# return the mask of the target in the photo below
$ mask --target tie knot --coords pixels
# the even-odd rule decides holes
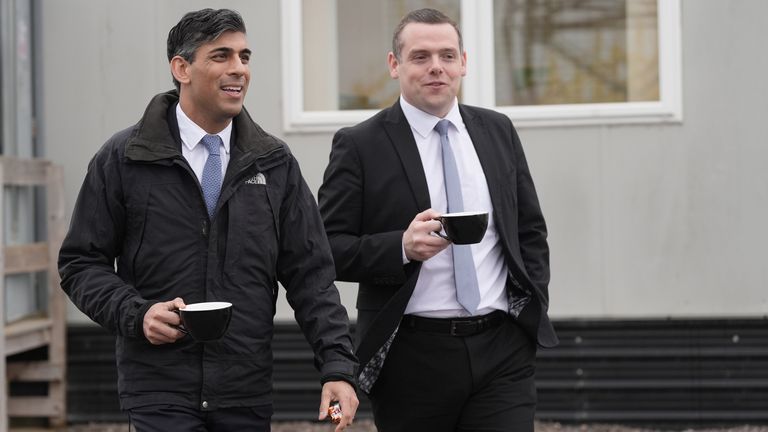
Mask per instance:
[[[438,121],[434,128],[441,136],[446,136],[448,131],[448,129],[451,123],[449,120],[443,119],[439,121]]]
[[[222,141],[218,135],[209,135],[204,136],[201,141],[206,148],[210,154],[214,154],[219,155],[220,153],[219,147]]]

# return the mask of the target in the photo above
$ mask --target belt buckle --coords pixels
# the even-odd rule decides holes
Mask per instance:
[[[463,336],[472,334],[476,330],[476,326],[472,326],[471,331],[460,331],[459,326],[463,326],[466,325],[470,326],[476,324],[476,321],[470,320],[453,320],[449,323],[451,324],[450,329],[450,336]]]

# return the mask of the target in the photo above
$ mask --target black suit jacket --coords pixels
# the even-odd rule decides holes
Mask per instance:
[[[363,367],[391,335],[398,325],[417,280],[421,263],[402,264],[402,235],[416,214],[431,207],[426,178],[413,134],[398,102],[356,126],[339,130],[335,135],[329,161],[319,193],[319,205],[331,245],[339,280],[359,282],[357,335],[359,364]],[[511,122],[506,116],[487,109],[460,105],[460,112],[474,145],[488,183],[495,220],[509,274],[507,290],[528,291],[530,300],[517,320],[540,346],[555,346],[558,341],[548,317],[549,254],[546,227],[521,143]]]

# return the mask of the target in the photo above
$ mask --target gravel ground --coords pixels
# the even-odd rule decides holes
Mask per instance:
[[[667,429],[653,429],[604,424],[565,425],[558,423],[536,423],[535,432],[667,432]],[[334,428],[328,423],[296,422],[280,422],[272,424],[272,432],[331,432]],[[66,432],[128,432],[127,424],[89,424],[87,425],[76,425],[68,428]],[[768,426],[737,426],[728,428],[707,429],[703,428],[689,429],[675,429],[680,432],[768,432]],[[344,432],[376,432],[375,425],[369,420],[359,420]]]

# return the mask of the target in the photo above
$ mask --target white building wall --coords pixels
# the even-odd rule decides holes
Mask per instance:
[[[555,318],[634,318],[657,317],[764,316],[768,311],[768,252],[768,168],[768,83],[768,56],[764,46],[768,33],[763,24],[768,12],[768,1],[682,0],[683,122],[677,125],[555,127],[520,130],[549,226],[552,254],[551,313]],[[165,51],[166,33],[186,11],[206,7],[228,7],[241,11],[249,31],[249,40],[255,54],[251,61],[252,81],[246,105],[253,117],[267,130],[286,139],[299,160],[310,187],[317,192],[330,148],[332,134],[286,134],[282,129],[280,18],[280,1],[250,1],[128,0],[95,2],[90,0],[38,1],[39,80],[42,100],[40,130],[48,158],[65,166],[68,209],[72,207],[90,157],[111,134],[137,121],[152,94],[172,88]],[[354,317],[355,284],[339,284],[344,303]],[[281,299],[277,318],[292,320],[291,310]],[[86,320],[72,309],[70,321]]]

